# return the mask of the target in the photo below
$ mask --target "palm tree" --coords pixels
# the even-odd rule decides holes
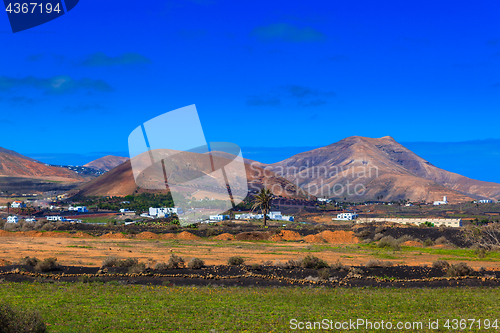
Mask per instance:
[[[271,203],[274,196],[269,189],[262,188],[258,194],[254,195],[254,202],[252,207],[252,211],[253,211],[258,208],[260,209],[263,215],[264,222],[264,226],[266,226],[267,216],[269,212],[271,207]]]

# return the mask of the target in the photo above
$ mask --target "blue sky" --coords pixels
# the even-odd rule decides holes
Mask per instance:
[[[500,138],[498,129],[500,104],[500,1],[483,1],[479,3],[443,1],[387,1],[382,4],[368,1],[248,1],[198,0],[136,2],[82,0],[71,12],[44,25],[15,34],[11,32],[6,13],[0,15],[0,146],[23,153],[56,153],[127,152],[127,135],[140,124],[165,112],[195,103],[208,141],[229,141],[244,147],[314,147],[327,145],[352,135],[379,137],[390,135],[400,142],[454,142]]]

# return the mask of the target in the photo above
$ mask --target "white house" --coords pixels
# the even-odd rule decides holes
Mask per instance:
[[[18,223],[18,221],[19,221],[17,216],[8,216],[7,219],[7,223]]]
[[[73,207],[71,206],[67,209],[70,211],[84,212],[88,212],[88,210],[86,206],[81,206]]]
[[[294,217],[292,216],[285,216],[279,211],[272,211],[268,214],[266,215],[270,218],[268,219],[277,220],[290,221],[294,221]]]
[[[493,200],[486,199],[483,199],[479,200],[473,202],[475,203],[493,203]]]
[[[62,221],[62,217],[60,216],[46,216],[46,219],[49,221]]]
[[[229,215],[225,215],[220,214],[216,215],[213,215],[209,216],[209,219],[212,221],[218,221],[227,220],[231,217]]]
[[[447,198],[445,195],[443,198],[443,201],[434,201],[433,205],[443,205],[448,204]]]
[[[319,202],[326,203],[331,203],[331,199],[319,198],[317,198],[318,203]]]
[[[170,208],[156,208],[150,207],[149,210],[149,215],[152,216],[160,218],[163,217],[169,216],[172,214],[182,214],[183,212],[182,208],[178,207]]]
[[[79,206],[75,208],[78,210],[76,211],[81,212],[88,212],[88,210],[86,206]]]
[[[294,217],[292,216],[288,216],[282,215],[282,213],[278,211],[272,211],[267,214],[267,215],[269,219],[274,220],[290,221],[294,221]],[[236,214],[234,218],[238,220],[255,219],[261,219],[263,218],[263,214]]]
[[[337,214],[337,218],[332,219],[335,220],[343,220],[347,221],[348,220],[352,220],[356,219],[359,215],[355,213],[347,212],[349,213],[343,213]]]
[[[21,208],[25,207],[25,204],[20,201],[14,201],[11,205],[12,208]]]
[[[38,221],[34,218],[26,218],[25,221],[28,222],[35,222]]]

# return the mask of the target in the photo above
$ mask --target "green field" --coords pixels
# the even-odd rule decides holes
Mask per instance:
[[[372,322],[389,321],[395,326],[399,322],[409,322],[411,326],[421,321],[423,329],[396,330],[391,331],[425,332],[468,331],[495,332],[499,329],[478,329],[478,322],[467,321],[467,329],[444,328],[447,319],[474,319],[483,321],[487,319],[493,323],[500,315],[497,304],[500,297],[500,288],[397,289],[342,289],[283,287],[277,288],[147,286],[93,283],[89,284],[79,283],[0,283],[1,300],[26,309],[38,309],[48,326],[50,332],[135,332],[139,331],[152,332],[170,331],[213,332],[276,332],[291,331],[290,321],[295,318],[299,322],[317,322],[327,319],[336,322],[361,319]],[[439,320],[439,330],[428,330],[429,320]],[[355,332],[374,332],[362,325]],[[340,331],[334,328],[330,331]]]

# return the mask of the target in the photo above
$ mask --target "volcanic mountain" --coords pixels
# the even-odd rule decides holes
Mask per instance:
[[[0,177],[16,177],[37,179],[67,182],[82,182],[86,180],[75,172],[65,168],[49,166],[37,161],[6,149],[0,148]]]
[[[389,201],[403,199],[408,199],[412,201],[431,201],[442,200],[443,196],[447,196],[449,202],[469,201],[473,198],[491,198],[500,199],[500,184],[475,180],[438,168],[396,142],[392,137],[371,138],[352,136],[331,145],[295,155],[283,161],[269,165],[259,164],[264,169],[273,171],[277,176],[281,176],[304,189],[313,195],[320,197],[348,198],[352,200],[379,200]]]
[[[108,155],[88,163],[83,166],[86,167],[101,171],[106,172],[114,168],[128,160],[128,158],[126,157]]]
[[[230,179],[232,184],[240,184],[232,189],[234,195],[245,197],[249,191],[256,191],[264,187],[272,189],[273,193],[279,196],[302,199],[307,197],[306,192],[283,178],[278,177],[271,172],[266,172],[257,166],[241,163],[235,165],[230,162],[236,157],[230,154],[215,152],[211,153],[211,160],[206,154],[192,153],[186,152],[169,156],[163,152],[155,152],[155,160],[162,160],[164,164],[159,164],[159,169],[155,170],[144,167],[150,164],[150,155],[146,154],[127,161],[119,165],[115,168],[72,191],[69,195],[80,196],[124,196],[136,193],[148,192],[167,193],[171,187],[191,181],[191,187],[185,187],[182,191],[192,193],[198,191],[210,190],[216,187],[217,179],[212,170],[220,170],[223,165],[225,172],[224,177]],[[165,186],[164,175],[168,177],[168,187]],[[196,179],[205,179],[203,183],[196,183]],[[134,173],[137,169],[141,170],[134,177]]]

